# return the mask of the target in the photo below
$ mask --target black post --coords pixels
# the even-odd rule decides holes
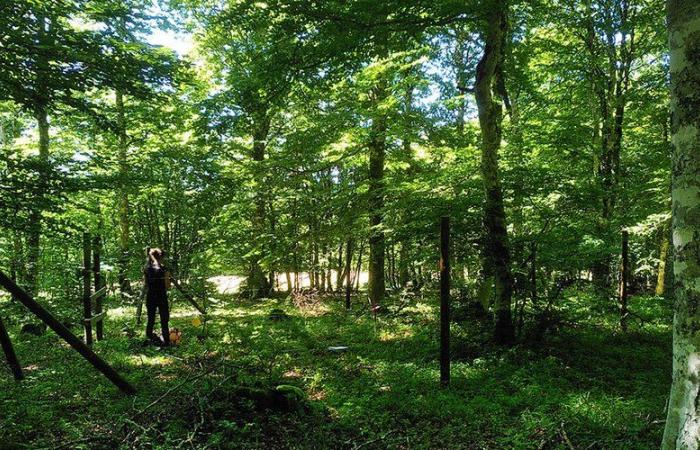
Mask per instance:
[[[103,283],[101,275],[101,236],[98,234],[93,237],[93,266],[92,268],[94,280],[94,291],[97,292],[103,287]],[[96,339],[99,341],[103,339],[104,332],[103,319],[99,319],[96,323]],[[95,299],[95,315],[101,314],[103,310],[103,302],[104,294],[98,296]]]
[[[13,373],[15,380],[22,380],[24,377],[22,370],[9,337],[9,335],[1,319],[0,320],[0,341],[8,363]]]
[[[440,315],[441,319],[440,338],[440,384],[444,387],[449,386],[450,378],[450,259],[449,255],[450,239],[450,224],[449,217],[441,217],[440,272]]]
[[[533,304],[537,303],[537,242],[533,240],[531,243],[530,279],[531,299]]]
[[[85,341],[88,346],[91,346],[93,341],[92,332],[92,324],[90,320],[92,316],[91,297],[91,247],[90,234],[86,232],[83,235],[83,269],[82,273],[83,283],[83,318]]]
[[[94,367],[104,375],[123,392],[127,394],[136,394],[135,388],[125,380],[109,365],[90,349],[82,340],[77,337],[52,315],[15,283],[2,272],[0,270],[0,284],[21,303],[26,307],[62,338],[74,349],[79,353]]]

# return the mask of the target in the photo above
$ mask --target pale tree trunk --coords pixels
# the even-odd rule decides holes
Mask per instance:
[[[623,332],[627,332],[628,304],[629,269],[629,234],[627,230],[622,230],[622,243],[621,262],[619,288],[619,297],[620,325]]]
[[[475,93],[482,136],[482,147],[481,170],[486,200],[484,208],[484,220],[486,232],[486,255],[492,265],[494,278],[495,290],[494,310],[496,318],[494,337],[497,343],[508,344],[514,340],[514,333],[511,310],[512,286],[512,277],[510,267],[510,257],[502,190],[498,169],[498,154],[501,144],[502,106],[493,94],[497,71],[502,63],[507,29],[507,5],[505,0],[495,0],[488,16],[488,27],[485,34],[485,44],[484,53],[477,67]]]
[[[667,265],[670,243],[669,230],[670,232],[669,222],[666,222],[662,228],[662,234],[659,255],[659,263],[657,277],[657,281],[655,289],[655,294],[658,296],[663,296],[666,291],[666,287]]]
[[[700,449],[700,219],[700,107],[700,58],[697,53],[700,46],[700,4],[695,0],[667,0],[670,54],[673,166],[672,197],[672,229],[674,252],[674,282],[675,304],[673,350],[673,376],[662,448],[666,450],[673,449]]]
[[[118,142],[118,173],[119,177],[118,202],[119,246],[117,274],[121,296],[130,295],[131,291],[130,283],[128,277],[129,252],[130,244],[130,214],[129,187],[128,140],[126,118],[123,94],[118,89],[115,94],[115,99],[117,118]]]
[[[383,227],[384,192],[384,163],[385,159],[387,118],[383,112],[379,112],[381,104],[386,97],[387,91],[384,80],[374,90],[374,96],[378,111],[372,121],[369,149],[369,203],[370,225],[369,248],[369,266],[368,295],[372,305],[378,305],[383,302],[385,291],[385,279],[384,275],[385,257],[385,239]]]

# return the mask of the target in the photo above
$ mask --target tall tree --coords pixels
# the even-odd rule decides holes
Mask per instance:
[[[700,110],[698,106],[700,101],[700,4],[694,0],[667,0],[667,17],[670,52],[673,165],[672,198],[672,214],[675,308],[673,346],[673,376],[662,448],[666,450],[675,449],[700,449],[700,229]]]
[[[621,158],[626,107],[629,100],[630,76],[632,65],[637,55],[636,17],[637,7],[635,0],[600,1],[586,0],[582,5],[586,15],[582,21],[585,31],[579,34],[587,51],[586,72],[596,104],[593,111],[594,125],[594,142],[599,147],[595,150],[596,172],[601,194],[600,216],[598,225],[601,236],[605,238],[611,234],[618,235],[611,228],[617,203],[620,196],[619,192],[622,169]],[[607,249],[594,264],[592,269],[594,281],[600,287],[610,286],[610,274],[611,256]]]
[[[496,341],[503,344],[511,343],[514,338],[511,309],[512,281],[506,219],[498,163],[498,154],[501,146],[503,113],[496,85],[502,70],[508,26],[507,22],[508,9],[507,0],[494,0],[490,5],[484,37],[484,51],[476,70],[475,94],[482,136],[481,171],[485,196],[484,210],[485,240],[485,252],[494,274],[495,294],[494,310],[496,318],[494,336]]]
[[[368,295],[372,305],[382,304],[385,294],[385,233],[383,227],[385,179],[384,180],[386,144],[387,119],[383,104],[386,100],[387,94],[387,81],[382,77],[372,91],[373,100],[376,104],[374,111],[370,133],[369,154],[369,186],[368,190],[369,202],[370,228],[369,244]]]
[[[155,54],[149,46],[125,42],[112,32],[109,21],[119,16],[114,8],[124,10],[135,5],[111,0],[58,0],[60,1],[6,2],[0,4],[0,15],[3,19],[0,35],[0,45],[4,50],[0,55],[0,99],[12,100],[35,117],[39,136],[38,144],[40,164],[45,172],[51,170],[49,117],[70,111],[81,117],[88,117],[104,128],[114,128],[114,123],[105,116],[95,100],[101,90],[118,88],[125,92],[142,94],[156,86],[165,88],[173,66],[173,55]],[[32,204],[32,214],[27,235],[27,283],[30,290],[36,290],[43,210]],[[43,175],[37,187],[39,196],[46,188]],[[80,22],[97,26],[81,28]]]

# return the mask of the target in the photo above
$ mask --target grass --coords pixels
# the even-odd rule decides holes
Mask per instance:
[[[561,312],[567,324],[540,342],[525,342],[505,351],[489,344],[487,324],[471,319],[452,325],[453,362],[451,388],[438,387],[438,299],[428,296],[396,314],[386,314],[375,320],[360,308],[347,313],[336,298],[301,310],[283,298],[252,303],[227,299],[211,315],[205,341],[194,338],[204,330],[193,325],[195,312],[178,305],[171,323],[183,331],[182,346],[164,351],[141,345],[143,338],[123,336],[121,329],[133,311],[113,309],[107,324],[107,339],[96,344],[94,349],[137,386],[136,397],[124,397],[52,333],[37,337],[20,334],[16,323],[10,331],[28,379],[16,384],[7,371],[0,372],[0,448],[404,448],[525,449],[584,448],[636,449],[657,448],[662,434],[665,402],[670,382],[671,347],[670,310],[661,298],[634,297],[630,306],[636,315],[627,334],[619,333],[614,311],[593,295],[573,291],[563,299]],[[273,392],[281,384],[303,389],[306,401],[275,404],[256,394]],[[270,320],[272,309],[285,310],[288,319]],[[329,352],[328,346],[348,346],[346,352]]]

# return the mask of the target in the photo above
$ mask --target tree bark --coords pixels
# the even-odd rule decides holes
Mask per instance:
[[[272,287],[264,273],[260,264],[261,257],[259,253],[261,243],[261,236],[265,234],[265,197],[263,193],[264,185],[264,173],[262,165],[265,158],[265,154],[270,125],[270,119],[264,116],[256,122],[253,134],[253,140],[252,159],[255,165],[254,170],[254,178],[256,183],[256,187],[252,225],[252,230],[251,242],[255,243],[257,248],[252,252],[248,262],[249,266],[247,281],[247,287],[250,298],[260,298],[267,297],[270,293]]]
[[[336,269],[337,270],[336,275],[336,291],[340,293],[342,290],[344,276],[343,255],[343,249],[344,245],[342,240],[339,245],[338,252],[337,264]]]
[[[598,105],[597,116],[600,120],[600,140],[597,139],[598,133],[594,132],[594,143],[599,143],[601,153],[596,156],[597,165],[596,174],[602,193],[600,216],[597,231],[605,241],[611,236],[611,227],[615,213],[621,169],[621,154],[626,103],[629,87],[631,66],[635,56],[635,36],[634,23],[629,23],[630,11],[630,1],[624,1],[619,4],[619,14],[610,13],[605,16],[615,21],[605,23],[603,32],[604,36],[600,38],[600,31],[596,29],[593,6],[588,3],[585,44],[591,58],[590,66],[592,89]],[[600,288],[607,289],[611,282],[610,270],[612,255],[606,250],[592,266],[593,283]],[[606,56],[605,65],[600,65],[596,62],[600,57],[601,50]]]
[[[129,180],[128,147],[129,146],[124,102],[122,91],[117,90],[115,94],[115,98],[117,117],[118,143],[118,176],[119,174],[118,205],[119,241],[119,254],[117,264],[117,275],[120,288],[120,292],[122,296],[127,296],[131,294],[131,287],[128,277],[128,273],[130,242],[130,213],[129,190]]]
[[[384,300],[385,288],[385,239],[383,227],[384,192],[384,166],[386,146],[386,137],[387,119],[384,113],[378,111],[372,121],[369,151],[369,209],[370,219],[368,283],[368,294],[370,302],[373,306],[381,304]],[[378,106],[387,96],[385,82],[381,82],[374,90],[374,96]]]
[[[409,271],[409,264],[408,239],[404,239],[400,244],[399,257],[399,283],[401,288],[404,288],[407,284],[410,278]]]
[[[359,292],[360,283],[362,268],[362,262],[364,249],[365,247],[364,242],[361,242],[358,253],[356,270],[355,277],[355,292]]]
[[[440,261],[439,265],[440,271],[440,345],[440,383],[443,388],[449,386],[450,380],[450,253],[450,222],[449,217],[442,217],[440,225]]]
[[[629,232],[623,229],[622,234],[621,270],[620,271],[619,300],[620,316],[620,325],[623,332],[627,332],[628,302],[629,268]]]
[[[287,286],[286,292],[289,294],[290,294],[294,291],[291,274],[289,270],[288,270],[284,272],[286,273],[285,274]]]
[[[96,234],[93,238],[92,246],[93,256],[93,264],[92,269],[94,280],[94,289],[97,293],[103,286],[101,270],[101,256],[102,240],[100,235]],[[96,339],[99,341],[103,339],[104,333],[104,324],[102,318],[96,322]],[[95,298],[95,303],[94,307],[95,315],[101,314],[103,310],[103,301],[104,295],[100,295]]]
[[[346,309],[350,309],[351,305],[351,300],[352,282],[351,271],[352,257],[353,243],[352,239],[348,239],[346,244],[345,267],[345,278],[346,282],[345,291],[345,305]],[[339,288],[341,286],[339,283]]]
[[[698,449],[700,445],[700,231],[700,54],[700,5],[696,0],[667,0],[667,21],[669,29],[673,157],[672,202],[672,229],[674,252],[674,287],[675,297],[673,349],[673,375],[662,449]]]
[[[90,234],[86,232],[83,235],[83,268],[82,272],[83,302],[84,336],[86,345],[91,346],[93,341],[92,328],[92,324],[90,320],[92,316],[91,293],[91,243]]]
[[[26,285],[31,295],[35,295],[38,291],[38,282],[40,251],[42,228],[42,211],[35,206],[32,209],[29,216],[29,227],[27,241],[27,266],[25,270],[26,278]],[[35,113],[39,134],[39,158],[45,168],[48,163],[50,141],[48,117],[47,110],[43,104],[36,108]],[[41,175],[39,187],[38,185],[39,195],[44,195],[44,189],[43,182],[46,178]]]
[[[483,55],[477,66],[475,94],[482,136],[482,147],[481,170],[486,200],[484,206],[484,220],[486,232],[486,255],[489,259],[494,272],[495,294],[494,310],[496,318],[494,337],[496,342],[507,345],[514,341],[514,333],[511,309],[512,287],[512,278],[510,266],[510,257],[502,190],[498,167],[498,153],[501,145],[502,105],[494,94],[494,85],[497,71],[503,60],[505,41],[507,30],[507,18],[508,8],[505,0],[495,0],[488,16],[488,23],[485,35],[485,46]]]
[[[659,262],[655,295],[662,296],[666,293],[666,286],[667,260],[669,251],[670,243],[668,224],[663,226],[662,239],[660,247]]]

